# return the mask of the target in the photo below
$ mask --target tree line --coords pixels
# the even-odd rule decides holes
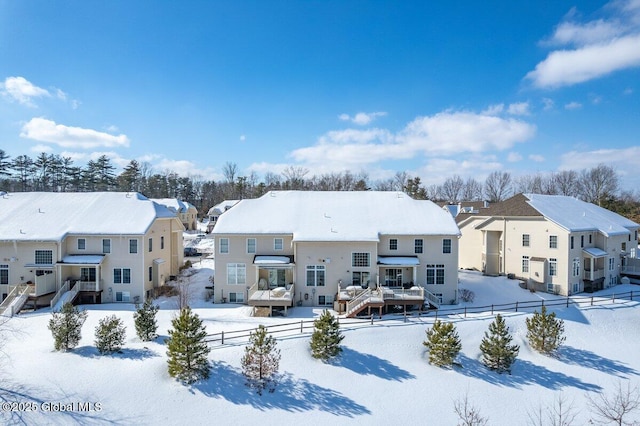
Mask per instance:
[[[12,159],[0,148],[0,190],[12,192],[40,191],[51,192],[130,191],[139,192],[150,198],[177,198],[193,204],[203,217],[212,206],[226,199],[256,198],[271,190],[364,191],[368,190],[391,191],[403,191],[417,199],[454,203],[485,200],[491,203],[502,201],[517,193],[531,193],[572,196],[607,208],[638,222],[640,218],[640,193],[620,189],[619,174],[610,166],[603,164],[579,171],[566,170],[545,174],[541,173],[517,176],[505,171],[493,171],[483,182],[471,177],[464,179],[455,173],[441,184],[424,185],[419,176],[413,176],[403,170],[390,178],[372,181],[366,172],[354,173],[347,171],[310,175],[309,170],[299,166],[289,166],[280,173],[267,172],[261,178],[254,172],[242,176],[235,162],[224,163],[221,180],[208,180],[198,175],[181,176],[171,170],[155,171],[148,163],[131,160],[118,175],[110,158],[104,155],[80,167],[69,157],[42,152],[35,159],[23,154]]]

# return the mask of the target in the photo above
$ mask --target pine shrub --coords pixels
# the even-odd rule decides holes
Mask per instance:
[[[320,317],[314,321],[314,330],[310,341],[311,353],[314,358],[326,361],[339,355],[342,350],[340,344],[344,337],[340,330],[338,320],[328,310],[324,310]]]
[[[281,356],[280,351],[276,346],[276,342],[275,338],[267,333],[267,329],[261,324],[256,330],[250,334],[249,344],[245,349],[245,353],[241,359],[242,372],[245,377],[247,386],[255,390],[260,396],[265,389],[273,393],[277,385],[279,364]]]
[[[98,325],[95,330],[95,339],[94,343],[100,354],[108,354],[119,351],[124,344],[126,335],[126,329],[121,319],[114,315],[110,315],[100,320]]]
[[[135,327],[137,336],[143,341],[151,341],[157,337],[157,327],[156,315],[158,311],[158,306],[153,304],[150,299],[147,299],[142,306],[136,304],[136,311],[134,314]]]
[[[453,323],[445,323],[438,320],[434,324],[432,328],[426,331],[427,338],[423,343],[429,351],[429,363],[440,367],[451,366],[454,362],[455,358],[462,348],[459,336]]]
[[[564,321],[557,318],[555,312],[547,313],[546,307],[542,305],[541,312],[535,311],[532,317],[526,319],[527,333],[527,338],[531,347],[535,350],[546,355],[554,353],[565,341],[564,330]]]
[[[168,358],[168,369],[169,375],[184,383],[189,384],[201,379],[205,379],[209,378],[210,372],[210,364],[208,358],[210,350],[208,345],[204,340],[207,334],[201,320],[197,314],[193,313],[189,307],[181,309],[179,316],[172,320],[172,325],[173,329],[169,330],[169,337],[166,342],[168,348],[167,352]]]
[[[511,366],[515,361],[519,352],[519,346],[515,344],[511,345],[512,337],[502,316],[498,314],[493,322],[489,325],[489,329],[485,332],[484,337],[481,342],[480,349],[482,353],[482,362],[490,369],[500,373],[506,372],[511,373]]]
[[[52,318],[50,319],[48,327],[51,332],[54,339],[54,347],[56,351],[69,351],[77,346],[81,338],[81,329],[87,317],[87,311],[81,311],[70,303],[65,303],[62,307],[60,311],[52,313]]]

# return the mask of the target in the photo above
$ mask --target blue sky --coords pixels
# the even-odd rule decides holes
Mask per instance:
[[[309,175],[343,171],[366,172],[372,180],[389,178],[397,171],[406,171],[429,184],[440,183],[453,174],[482,180],[493,170],[504,170],[516,175],[588,168],[604,162],[619,171],[625,189],[636,189],[640,184],[640,1],[462,1],[452,2],[402,1],[90,1],[0,0],[0,147],[12,157],[48,152],[68,156],[81,165],[105,153],[120,167],[134,159],[147,162],[156,170],[221,180],[224,163],[236,163],[241,174],[279,172],[290,166],[307,168]]]

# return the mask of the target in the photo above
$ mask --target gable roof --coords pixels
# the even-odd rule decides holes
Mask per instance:
[[[180,213],[185,213],[191,208],[195,209],[195,206],[185,201],[180,200],[175,198],[165,198],[155,199],[150,199],[150,200],[174,210],[175,212]]]
[[[625,234],[629,234],[631,229],[638,228],[640,225],[616,213],[591,203],[585,202],[572,197],[555,195],[525,194],[528,199],[529,205],[550,220],[571,232],[590,231],[596,230],[607,236]]]
[[[221,216],[213,231],[214,234],[292,234],[294,241],[378,241],[381,234],[392,235],[460,235],[459,230],[451,215],[430,201],[424,200],[415,200],[402,192],[370,191],[272,191],[257,199],[246,199],[241,201],[227,213]]]
[[[0,196],[0,240],[9,241],[60,241],[70,234],[83,235],[129,235],[144,234],[156,218],[176,218],[175,214],[166,207],[155,203],[138,193],[107,192],[59,193],[51,192],[27,192],[4,194]]]
[[[229,209],[237,204],[240,200],[225,200],[221,202],[210,208],[207,214],[209,216],[220,215]]]

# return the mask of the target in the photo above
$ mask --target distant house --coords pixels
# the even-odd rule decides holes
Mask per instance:
[[[463,201],[456,203],[438,203],[442,208],[446,210],[455,218],[456,222],[459,222],[466,218],[470,215],[475,215],[479,214],[489,207],[488,201]]]
[[[175,213],[181,221],[186,230],[197,230],[197,225],[198,211],[195,206],[185,201],[183,201],[173,198],[164,198],[162,199],[150,199],[153,201],[166,207],[175,212]]]
[[[460,267],[477,269],[491,275],[496,274],[512,275],[526,281],[530,288],[565,295],[597,290],[617,284],[628,260],[636,256],[638,229],[640,225],[606,209],[566,196],[527,194],[519,194],[502,202],[493,204],[483,211],[466,217],[458,223],[462,236],[460,240]]]
[[[183,262],[182,225],[173,211],[136,193],[100,192],[74,193],[5,193],[0,196],[0,293],[3,299],[19,288],[24,289],[34,298],[71,289],[77,291],[80,297],[96,302],[126,302],[143,301],[150,295],[153,288],[163,285],[171,275],[176,275]]]
[[[296,305],[333,307],[352,315],[365,308],[381,308],[388,306],[450,303],[457,298],[459,229],[450,215],[430,201],[415,200],[403,193],[368,191],[356,192],[272,191],[257,199],[242,200],[220,218],[212,232],[215,238],[215,300],[271,307]]]
[[[211,232],[215,226],[220,216],[228,210],[237,204],[241,200],[225,200],[209,209],[207,216],[209,220],[207,227],[207,232]]]

